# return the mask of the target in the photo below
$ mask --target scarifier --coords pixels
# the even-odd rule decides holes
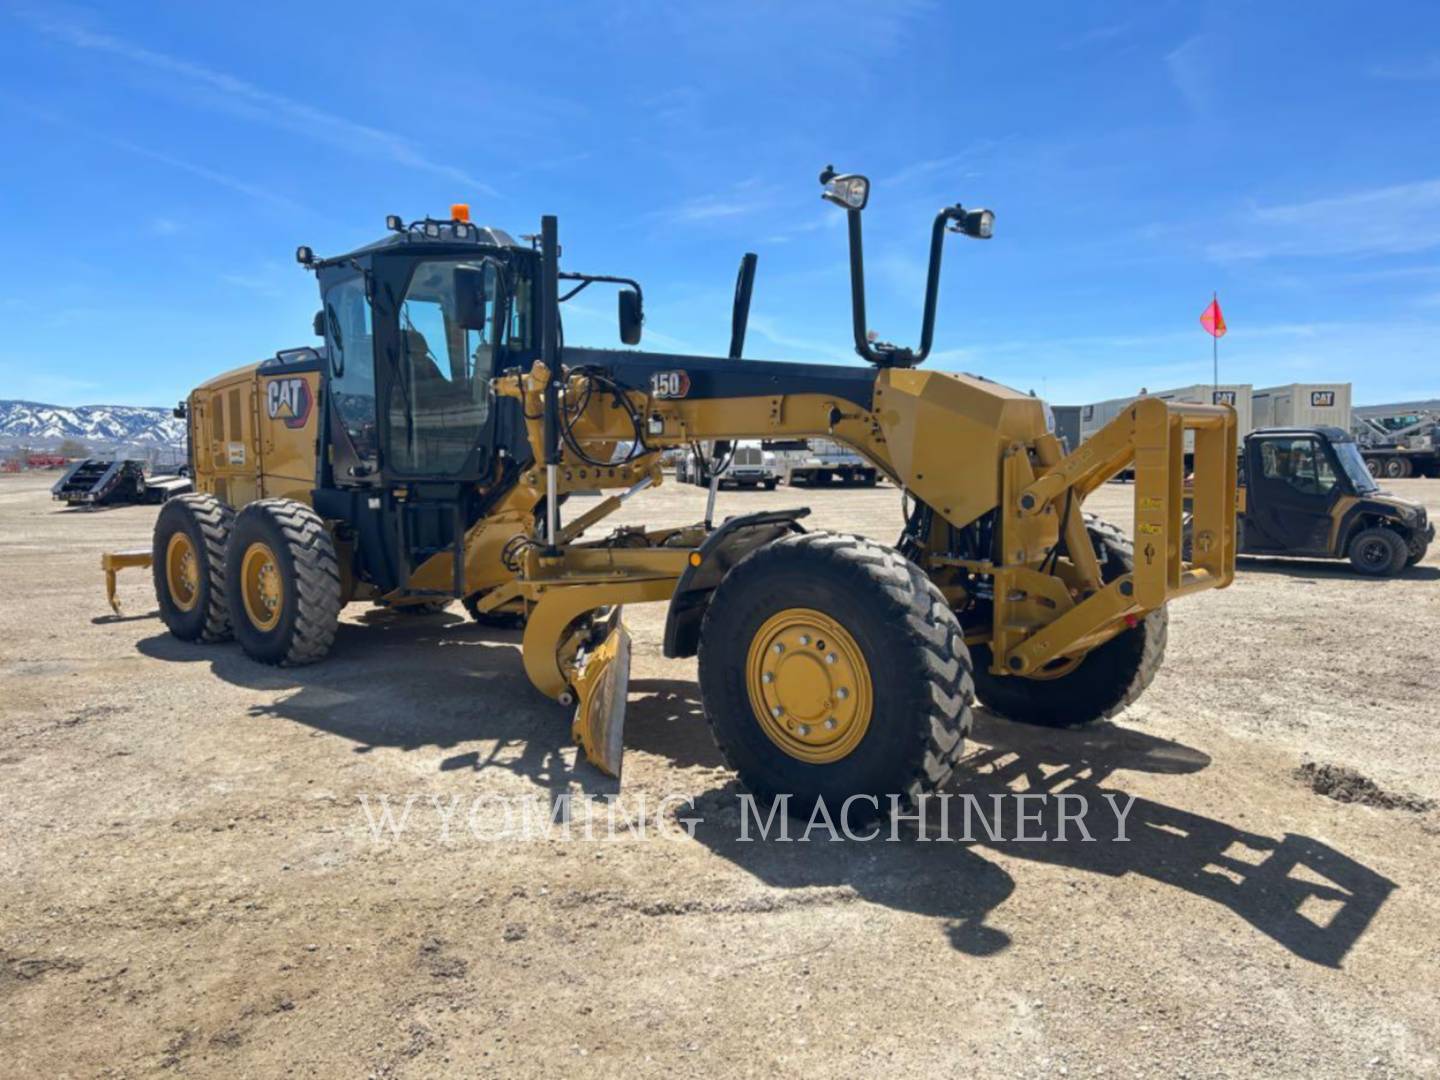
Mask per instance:
[[[948,205],[933,220],[920,346],[914,349],[879,341],[866,322],[861,222],[870,182],[826,168],[821,195],[847,213],[855,348],[867,364],[796,364],[742,359],[756,258],[742,259],[727,358],[641,352],[642,289],[633,279],[560,270],[557,219],[548,215],[528,243],[471,223],[467,207],[409,224],[392,215],[384,239],[345,255],[321,258],[302,246],[297,261],[317,274],[323,306],[313,329],[325,341],[214,378],[191,393],[186,406],[196,492],[167,502],[157,522],[150,560],[162,617],[173,634],[197,642],[235,637],[250,657],[268,664],[309,664],[330,650],[342,606],[359,600],[422,611],[459,599],[479,623],[523,625],[523,667],[540,692],[574,710],[573,734],[595,766],[620,775],[630,645],[621,616],[625,604],[666,603],[665,656],[697,656],[705,714],[728,761],[752,791],[813,799],[913,800],[945,783],[960,758],[975,696],[996,713],[1037,724],[1076,725],[1112,715],[1137,698],[1163,656],[1169,599],[1231,583],[1234,567],[1235,415],[1228,407],[1140,399],[1070,455],[1048,430],[1043,402],[983,377],[918,369],[931,350],[945,233],[989,239],[992,212]],[[718,458],[740,439],[793,440],[832,439],[851,447],[905,492],[905,525],[897,545],[805,528],[806,509],[752,513],[713,524],[714,489],[704,522],[681,528],[621,528],[595,539],[595,526],[623,502],[660,483],[663,451],[705,445]],[[563,344],[561,305],[592,285],[618,285],[620,351]],[[1082,511],[1085,496],[1122,469],[1135,471],[1135,543]],[[1194,432],[1189,558],[1180,550],[1186,432]],[[561,510],[570,494],[599,490],[609,496],[567,522]]]

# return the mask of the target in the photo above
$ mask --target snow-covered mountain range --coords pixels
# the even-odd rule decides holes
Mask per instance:
[[[174,417],[168,408],[99,405],[68,407],[13,400],[0,400],[0,447],[21,446],[36,449],[52,449],[68,438],[84,443],[92,452],[118,449],[183,448],[185,441],[185,422]]]

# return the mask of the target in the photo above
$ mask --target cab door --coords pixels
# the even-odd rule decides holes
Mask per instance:
[[[1245,549],[1250,552],[1301,555],[1329,555],[1332,511],[1341,492],[1336,470],[1323,441],[1309,434],[1250,439],[1248,444],[1247,489],[1244,523]]]

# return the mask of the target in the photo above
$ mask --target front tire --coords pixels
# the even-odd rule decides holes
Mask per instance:
[[[1407,544],[1396,532],[1383,526],[1373,526],[1362,530],[1351,539],[1348,556],[1352,566],[1358,573],[1375,577],[1386,577],[1396,575],[1405,567],[1409,552]]]
[[[1077,664],[1067,668],[1057,662],[1054,675],[1020,676],[995,675],[989,669],[993,657],[989,645],[976,645],[974,652],[976,693],[982,705],[996,714],[1015,721],[1057,728],[1077,727],[1113,717],[1136,700],[1151,683],[1162,661],[1168,633],[1168,613],[1162,608],[1147,615],[1135,625],[1081,657]],[[1133,543],[1120,530],[1099,519],[1086,514],[1087,529],[1099,560],[1102,580],[1107,583],[1133,570]]]
[[[789,812],[808,816],[821,798],[831,812],[842,812],[849,796],[861,796],[847,815],[857,821],[891,809],[893,796],[909,805],[942,786],[955,769],[972,722],[973,687],[970,659],[958,620],[924,572],[896,551],[857,537],[816,532],[780,539],[749,554],[723,578],[704,617],[699,654],[699,677],[705,712],[718,747],[743,784],[763,800],[790,795]]]
[[[295,666],[316,662],[327,654],[335,638],[342,602],[338,559],[332,537],[319,516],[309,506],[294,500],[273,498],[249,503],[236,517],[226,557],[226,590],[237,639],[250,658],[270,665]]]
[[[156,521],[152,550],[152,572],[161,618],[172,635],[183,641],[212,643],[226,640],[232,635],[225,590],[225,554],[234,520],[234,511],[211,495],[194,493],[174,497],[163,504]]]

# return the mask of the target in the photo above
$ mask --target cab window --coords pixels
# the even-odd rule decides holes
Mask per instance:
[[[1266,440],[1261,446],[1262,469],[1265,480],[1284,484],[1300,493],[1310,495],[1328,495],[1336,484],[1336,475],[1328,457],[1318,442],[1309,438]]]
[[[388,404],[391,464],[398,472],[444,476],[462,471],[488,419],[496,328],[494,324],[498,279],[494,265],[480,261],[428,261],[417,264],[399,308],[399,356]]]
[[[362,280],[357,278],[331,286],[325,296],[324,318],[331,371],[329,388],[339,419],[358,456],[363,459],[373,459],[377,452],[375,392],[371,315]]]

